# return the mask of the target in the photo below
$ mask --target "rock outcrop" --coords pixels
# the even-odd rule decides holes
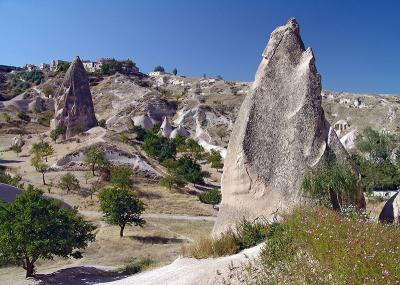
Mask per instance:
[[[51,127],[62,126],[65,130],[65,137],[68,138],[85,131],[97,125],[88,78],[84,67],[79,57],[76,57],[67,71],[62,84],[57,91],[55,97],[55,116]]]
[[[400,197],[399,192],[398,192],[389,199],[385,204],[379,216],[379,220],[380,222],[389,223],[400,224]]]
[[[21,135],[20,135],[13,137],[11,141],[11,148],[16,147],[22,147],[25,143]]]
[[[173,128],[169,122],[167,117],[164,117],[164,119],[160,127],[160,129],[159,134],[163,136],[164,137],[169,138],[171,133],[173,130]]]
[[[250,93],[243,102],[234,126],[228,148],[222,179],[222,201],[219,214],[213,232],[214,236],[225,231],[243,217],[254,219],[261,216],[271,220],[275,215],[291,210],[302,202],[300,188],[306,171],[317,167],[329,155],[341,161],[351,164],[350,158],[340,142],[335,132],[326,120],[321,105],[321,79],[315,66],[315,60],[311,47],[306,50],[300,36],[298,22],[292,18],[287,24],[274,30],[264,52]],[[358,205],[363,208],[366,204],[360,187],[356,197]]]

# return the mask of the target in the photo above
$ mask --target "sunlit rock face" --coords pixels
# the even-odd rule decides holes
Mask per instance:
[[[302,201],[300,191],[305,172],[316,167],[329,155],[350,163],[350,159],[334,131],[326,120],[321,104],[321,78],[316,69],[314,56],[311,48],[305,49],[300,34],[300,29],[296,20],[291,18],[286,25],[279,27],[272,32],[269,42],[262,55],[262,60],[257,71],[250,94],[244,100],[234,126],[228,148],[222,179],[222,201],[219,214],[213,231],[214,235],[225,231],[243,217],[254,219],[261,216],[271,219],[276,215],[291,210]],[[357,195],[357,200],[360,206],[365,206],[361,187]]]
[[[57,91],[55,98],[55,116],[51,127],[62,126],[65,130],[65,137],[69,138],[77,134],[85,131],[97,125],[92,98],[89,85],[88,77],[84,67],[79,57],[76,57],[69,67],[62,84]]]

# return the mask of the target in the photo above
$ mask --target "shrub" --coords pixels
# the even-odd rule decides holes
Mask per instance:
[[[123,267],[120,273],[126,275],[130,275],[138,273],[143,271],[148,268],[154,264],[154,262],[152,259],[148,258],[145,258],[141,260],[134,260]]]
[[[134,126],[132,129],[132,132],[136,134],[136,139],[140,141],[143,141],[147,133],[142,127],[138,126]]]
[[[103,128],[106,128],[106,120],[105,119],[101,119],[98,121],[98,125]]]
[[[219,151],[212,149],[210,153],[207,158],[207,160],[211,165],[212,168],[220,169],[223,167],[222,158],[222,157]]]
[[[56,141],[60,135],[66,134],[65,133],[65,128],[60,125],[58,125],[57,127],[50,132],[50,138],[54,141]]]
[[[199,200],[203,203],[207,204],[211,204],[213,207],[221,202],[221,194],[220,190],[215,188],[204,193],[203,193],[199,196]]]
[[[54,88],[51,86],[45,86],[42,90],[42,92],[46,95],[44,96],[48,97],[54,93]]]
[[[50,112],[46,112],[42,114],[41,114],[38,119],[38,123],[44,126],[49,127],[50,125],[51,119],[53,118],[53,114]]]

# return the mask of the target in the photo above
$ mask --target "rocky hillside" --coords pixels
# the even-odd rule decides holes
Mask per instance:
[[[130,128],[134,125],[141,125],[148,128],[157,123],[161,123],[164,117],[168,117],[174,128],[180,126],[188,131],[206,150],[215,146],[226,147],[229,140],[231,130],[240,106],[251,86],[250,82],[239,82],[219,80],[212,78],[187,78],[182,76],[164,75],[150,77],[146,76],[129,76],[117,73],[111,76],[107,76],[91,80],[91,89],[97,118],[106,120],[108,128],[119,132]],[[322,103],[327,120],[334,126],[342,142],[348,148],[352,147],[357,133],[365,127],[370,126],[376,129],[398,132],[400,120],[400,97],[391,95],[355,94],[354,93],[322,91]],[[25,125],[29,122],[35,122],[46,112],[54,112],[53,108],[54,104],[52,97],[55,93],[64,75],[62,73],[55,76],[47,77],[45,82],[32,87],[10,100],[0,102],[0,109],[3,114],[0,127],[0,132],[13,132],[18,124]],[[21,120],[21,114],[20,110],[29,116]]]

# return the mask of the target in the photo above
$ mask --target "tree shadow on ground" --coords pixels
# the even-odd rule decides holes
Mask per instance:
[[[136,190],[137,196],[139,198],[156,199],[160,199],[162,196],[159,194],[153,192],[149,192],[138,190]]]
[[[143,243],[156,244],[162,244],[179,243],[183,243],[187,241],[186,239],[178,238],[169,238],[157,236],[130,236],[129,238],[139,241]]]
[[[0,164],[4,164],[15,163],[21,163],[24,161],[20,160],[8,160],[0,159]]]
[[[80,285],[89,285],[101,282],[109,282],[121,279],[127,276],[116,272],[104,270],[99,268],[93,267],[88,267],[82,266],[80,267],[73,267],[59,270],[55,272],[48,274],[37,274],[34,278],[38,285],[65,285],[69,284]]]

